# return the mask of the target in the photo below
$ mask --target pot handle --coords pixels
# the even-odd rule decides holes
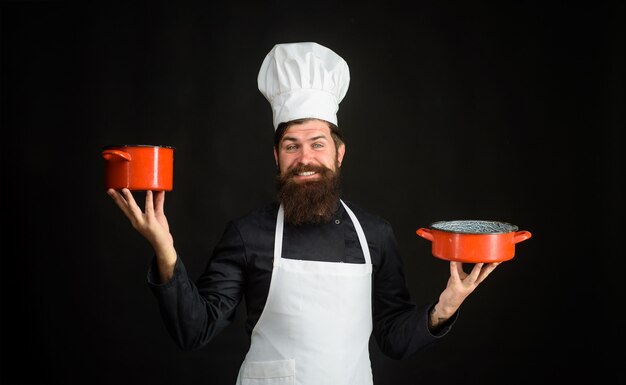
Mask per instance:
[[[520,231],[516,232],[513,239],[513,243],[516,244],[523,241],[528,239],[531,237],[531,233],[527,231]]]
[[[419,228],[416,232],[419,236],[426,239],[430,241],[433,241],[434,237],[432,234],[431,230],[426,228]]]
[[[116,156],[121,158],[127,161],[131,161],[131,156],[129,153],[118,150],[115,150],[111,149],[109,150],[104,150],[102,153],[103,158],[106,160],[110,160],[114,157]]]

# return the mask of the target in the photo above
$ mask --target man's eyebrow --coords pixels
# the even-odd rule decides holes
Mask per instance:
[[[326,139],[328,138],[324,135],[318,135],[318,136],[311,138],[305,140],[308,141],[315,141],[321,139]],[[281,141],[291,141],[295,142],[299,141],[297,138],[288,136],[284,136]]]
[[[281,139],[281,142],[286,141],[297,141],[297,139],[293,137],[285,136]]]

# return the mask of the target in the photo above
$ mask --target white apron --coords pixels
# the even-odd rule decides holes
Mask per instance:
[[[282,257],[282,246],[284,219],[284,211],[281,204],[278,212],[275,237],[273,270],[266,305],[251,335],[251,345],[238,373],[237,384],[242,385],[286,385],[367,385],[373,383],[369,351],[369,340],[372,330],[371,285],[372,263],[365,236],[355,214],[342,202],[355,227],[365,258],[365,264],[344,263],[287,259]]]

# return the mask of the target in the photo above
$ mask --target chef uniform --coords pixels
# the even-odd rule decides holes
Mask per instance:
[[[283,206],[279,208],[276,225],[274,249],[274,263],[269,291],[264,310],[251,335],[251,346],[241,367],[237,382],[242,385],[255,384],[338,384],[372,384],[372,378],[368,347],[372,326],[371,301],[371,280],[372,266],[367,241],[359,222],[350,209],[342,202],[356,229],[365,259],[365,264],[350,264],[319,261],[282,259],[282,250],[284,219]],[[272,105],[275,129],[280,123],[302,118],[318,118],[337,124],[336,114],[339,103],[347,92],[349,81],[349,70],[346,62],[332,50],[315,43],[277,44],[265,58],[258,76],[259,89]]]
[[[250,348],[239,373],[238,384],[372,384],[372,378],[368,347],[372,326],[371,301],[371,280],[372,264],[364,233],[352,211],[342,202],[355,226],[365,258],[365,264],[357,264],[287,259],[282,259],[283,217],[282,205],[277,217],[274,253],[274,265],[268,296],[264,310],[252,333]]]
[[[206,271],[195,284],[189,280],[179,255],[171,282],[157,285],[153,265],[148,276],[151,287],[159,302],[168,331],[184,349],[195,349],[203,346],[232,320],[235,309],[245,291],[250,327],[250,346],[237,376],[237,384],[366,385],[373,383],[368,345],[375,319],[377,340],[383,351],[394,358],[405,358],[446,334],[455,320],[457,315],[435,336],[427,328],[428,311],[432,304],[419,308],[412,303],[405,286],[401,263],[391,229],[387,222],[359,209],[355,212],[341,199],[332,223],[294,228],[285,225],[282,204],[258,210],[231,223],[216,248]],[[271,104],[275,130],[280,123],[302,118],[317,118],[336,124],[339,103],[347,92],[350,77],[346,62],[332,50],[315,43],[276,44],[266,57],[258,74],[258,88]],[[363,219],[367,224],[368,231],[360,224]],[[378,275],[372,278],[373,269]]]

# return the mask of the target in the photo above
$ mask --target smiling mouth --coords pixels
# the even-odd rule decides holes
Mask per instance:
[[[317,165],[297,165],[289,170],[287,174],[287,178],[300,182],[317,180],[323,178],[328,169],[323,166]]]

